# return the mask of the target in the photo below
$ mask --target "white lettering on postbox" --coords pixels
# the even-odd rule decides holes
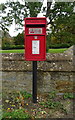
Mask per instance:
[[[39,40],[33,40],[32,43],[32,54],[39,54],[39,47],[40,49],[39,45],[39,43],[40,45]]]
[[[42,28],[29,28],[29,34],[42,34]]]

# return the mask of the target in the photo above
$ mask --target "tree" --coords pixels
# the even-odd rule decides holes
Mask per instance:
[[[46,18],[47,16],[49,19],[48,26],[50,23],[50,28],[52,32],[50,33],[51,35],[51,43],[70,43],[74,44],[75,42],[75,13],[73,13],[74,5],[75,7],[75,2],[62,2],[62,3],[60,2],[54,3],[53,8],[51,7],[52,3],[50,1],[47,6]]]
[[[14,38],[14,44],[17,45],[24,45],[24,32],[20,33],[15,37]]]
[[[1,34],[2,38],[2,49],[9,49],[11,45],[15,45],[14,44],[13,38],[8,34],[10,33],[6,32],[0,30],[0,31],[2,35]]]
[[[7,31],[9,26],[13,23],[14,20],[16,27],[16,29],[22,29],[20,28],[24,29],[22,28],[24,24],[23,22],[25,17],[36,17],[39,12],[40,12],[42,4],[42,2],[24,2],[23,4],[18,1],[17,2],[11,1],[8,2],[4,3],[6,4],[1,4],[0,7],[1,5],[0,13],[1,13],[5,14],[0,18],[1,20],[1,26],[0,26],[3,31],[7,30],[5,31]]]

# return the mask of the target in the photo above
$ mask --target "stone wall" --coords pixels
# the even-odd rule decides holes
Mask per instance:
[[[73,46],[72,49],[67,51],[63,53],[58,54],[52,54],[48,53],[46,56],[46,61],[38,61],[37,67],[38,73],[37,72],[38,77],[38,81],[37,79],[38,85],[38,93],[44,93],[49,92],[53,90],[58,90],[58,92],[72,92],[73,90],[75,74],[75,62],[74,64],[75,57],[73,51]],[[11,53],[9,54],[2,54],[2,68],[0,68],[0,69],[2,72],[2,87],[4,91],[9,91],[9,93],[12,89],[12,91],[17,90],[24,90],[30,92],[32,92],[32,61],[25,61],[24,58],[24,54],[17,54]]]

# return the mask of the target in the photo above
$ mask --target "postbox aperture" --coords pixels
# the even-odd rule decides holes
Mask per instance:
[[[45,17],[39,18],[33,17],[31,18],[25,18],[25,60],[30,61],[42,61],[46,60],[46,18]]]

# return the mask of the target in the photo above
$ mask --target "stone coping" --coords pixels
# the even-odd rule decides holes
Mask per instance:
[[[53,53],[47,53],[46,56],[46,61],[61,61],[59,60],[64,61],[68,61],[66,60],[71,61],[74,59],[73,55],[69,55],[65,53],[55,53],[57,54]],[[17,61],[17,60],[21,61],[25,61],[24,54],[22,53],[2,53],[2,61],[6,60],[4,61],[9,60]]]
[[[44,71],[57,72],[55,71],[59,72],[63,71],[68,72],[73,72],[71,71],[75,72],[75,57],[74,50],[75,46],[71,46],[68,50],[63,53],[47,53],[46,56],[46,61],[38,61],[37,68],[38,71]],[[24,71],[32,71],[32,61],[25,61],[24,53],[2,53],[2,69],[0,66],[0,70],[5,71],[12,71],[16,72],[21,71],[21,72]]]

